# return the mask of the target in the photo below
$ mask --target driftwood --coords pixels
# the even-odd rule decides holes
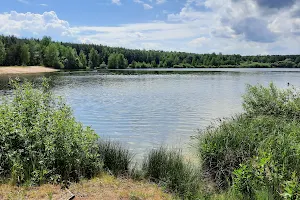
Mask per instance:
[[[71,196],[69,199],[69,200],[73,200],[75,197],[75,196],[69,189],[65,188],[69,193]]]

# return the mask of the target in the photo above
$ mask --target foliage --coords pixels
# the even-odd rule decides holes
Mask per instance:
[[[299,58],[295,58],[297,59],[294,61],[291,59],[288,58],[282,61],[279,61],[272,64],[272,67],[283,68],[294,68],[299,67]]]
[[[45,66],[49,67],[62,68],[63,65],[62,64],[59,60],[59,55],[60,55],[58,50],[56,46],[56,44],[52,43],[50,45],[45,48],[44,55],[44,60],[43,58],[44,64]]]
[[[294,118],[300,118],[300,93],[295,88],[291,88],[284,90],[279,90],[272,82],[269,87],[257,86],[253,86],[247,85],[247,92],[244,96],[244,100],[243,107],[247,114],[255,116],[262,115],[266,115],[279,117]]]
[[[184,199],[193,199],[197,196],[199,185],[199,175],[190,163],[186,163],[186,162],[180,152],[174,151],[169,151],[163,148],[156,150],[152,150],[148,155],[143,164],[143,169],[145,172],[145,176],[151,180],[165,187],[178,195]]]
[[[0,106],[0,173],[0,178],[10,178],[11,182],[15,184],[21,184],[28,181],[32,184],[38,184],[50,181],[72,181],[80,179],[82,177],[91,177],[100,171],[102,165],[99,158],[97,143],[98,136],[89,128],[83,128],[82,124],[78,123],[73,116],[71,110],[61,99],[55,98],[49,90],[49,83],[44,79],[41,89],[35,89],[32,83],[26,82],[21,84],[16,81],[11,81],[14,91],[12,100],[6,99]]]
[[[175,68],[190,68],[199,67],[197,66],[192,66],[191,64],[187,63],[181,63],[177,65],[172,66]]]
[[[127,67],[132,68],[150,68],[154,65],[148,64],[150,63],[140,62],[136,62],[134,61]]]
[[[205,67],[275,67],[300,67],[300,55],[275,55],[243,56],[235,54],[233,55],[226,55],[213,53],[211,54],[199,54],[179,52],[166,52],[162,51],[129,49],[91,44],[77,44],[71,43],[53,42],[50,37],[45,37],[41,40],[37,39],[19,39],[13,36],[0,36],[0,40],[4,42],[6,56],[3,65],[7,66],[22,65],[21,59],[20,50],[24,45],[29,45],[30,55],[29,65],[45,63],[43,64],[50,67],[75,69],[78,68],[88,68],[95,69],[103,62],[108,64],[109,57],[113,54],[120,62],[111,64],[109,68],[126,68],[129,62],[131,68],[158,68]],[[48,56],[51,51],[54,59],[53,63]],[[55,44],[49,53],[49,49],[45,51],[51,44]],[[83,55],[89,58],[87,62]],[[70,64],[68,56],[72,60]],[[123,63],[123,55],[124,59],[125,63]],[[57,52],[54,51],[54,46]]]
[[[244,96],[244,101],[243,105],[246,113],[220,123],[219,126],[208,129],[199,137],[198,149],[202,163],[202,168],[217,185],[221,189],[227,188],[232,185],[235,191],[241,194],[248,199],[258,199],[259,195],[273,199],[300,199],[300,170],[299,166],[300,162],[300,121],[299,119],[300,95],[296,89],[290,88],[283,90],[277,88],[271,83],[269,87],[257,86],[248,86],[247,92]]]
[[[127,67],[128,63],[128,62],[125,58],[123,54],[113,53],[109,56],[108,61],[108,68],[111,69],[125,69]]]
[[[279,125],[279,129],[266,137],[258,148],[258,155],[245,164],[245,168],[249,169],[248,177],[241,177],[240,173],[246,171],[242,168],[238,169],[234,174],[234,186],[240,188],[241,183],[245,184],[247,182],[247,187],[253,191],[263,187],[267,190],[269,194],[276,198],[280,198],[280,196],[288,197],[288,199],[300,198],[300,190],[299,179],[300,170],[299,166],[300,162],[300,156],[299,154],[300,150],[299,146],[300,142],[300,123],[297,121],[285,121]],[[248,195],[250,193],[240,190],[243,193]]]
[[[231,175],[234,170],[238,168],[240,164],[248,160],[257,154],[257,148],[259,144],[270,132],[274,126],[274,124],[280,123],[282,121],[267,117],[262,116],[255,118],[248,117],[244,115],[233,117],[231,120],[227,120],[223,122],[217,127],[213,127],[208,129],[203,133],[199,137],[198,151],[200,155],[202,163],[202,168],[205,174],[215,182],[220,189],[228,187],[232,181]]]
[[[268,63],[253,62],[249,62],[249,61],[247,62],[241,63],[240,67],[245,68],[269,68],[272,66]]]
[[[90,69],[94,69],[98,67],[99,62],[99,58],[98,51],[93,48],[90,50],[89,57],[89,62],[88,64]]]
[[[22,45],[20,51],[20,58],[21,64],[25,66],[29,63],[30,59],[29,45],[25,44],[26,45]]]
[[[106,69],[107,67],[107,66],[103,60],[102,64],[100,64],[100,69]]]
[[[83,64],[79,62],[81,61],[80,60],[77,54],[76,50],[70,47],[66,47],[64,51],[63,57],[62,58],[62,62],[64,66],[65,69],[76,69],[81,68],[79,67]]]
[[[2,41],[0,39],[0,65],[3,64],[4,60],[5,60],[6,54],[5,47]]]
[[[79,61],[80,59],[81,67],[79,68],[86,68],[87,66],[87,59],[85,53],[81,50],[79,54]]]
[[[132,156],[127,149],[124,148],[118,143],[110,141],[99,141],[99,151],[100,157],[104,165],[103,164],[104,169],[105,169],[110,172],[114,175],[117,176],[129,174],[129,169],[131,162]]]

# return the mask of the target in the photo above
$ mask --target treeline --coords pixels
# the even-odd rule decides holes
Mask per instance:
[[[62,69],[87,69],[108,68],[113,69],[136,68],[184,68],[223,67],[278,67],[293,68],[300,67],[300,55],[272,55],[242,56],[237,54],[231,55],[215,54],[217,53],[207,54],[199,54],[180,52],[171,52],[148,50],[138,50],[91,44],[82,44],[55,42],[49,37],[43,37],[43,39],[21,39],[14,36],[0,36],[0,66],[18,66],[22,65],[27,66],[42,65]]]

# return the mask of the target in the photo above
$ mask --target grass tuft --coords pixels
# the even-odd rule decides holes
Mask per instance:
[[[193,199],[197,195],[199,187],[199,175],[192,165],[184,160],[184,159],[180,151],[169,151],[164,148],[159,148],[161,149],[151,151],[148,156],[145,160],[143,164],[143,169],[147,178],[156,183],[164,187],[168,190],[175,193],[182,198]]]
[[[112,173],[113,175],[118,176],[125,175],[129,175],[130,171],[130,167],[133,156],[132,155],[127,149],[123,148],[121,144],[116,142],[108,141],[99,141],[99,153],[102,161],[104,165],[104,169]]]

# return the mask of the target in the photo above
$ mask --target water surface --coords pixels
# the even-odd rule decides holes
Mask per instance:
[[[273,81],[278,87],[285,88],[288,82],[293,85],[300,86],[300,69],[196,69],[188,70],[194,73],[181,73],[177,68],[172,74],[165,73],[161,74],[138,74],[119,73],[115,75],[95,72],[89,73],[56,73],[49,75],[52,79],[54,93],[63,96],[73,109],[77,119],[87,126],[91,126],[101,137],[119,141],[128,147],[140,158],[148,151],[161,145],[167,145],[171,147],[183,148],[184,152],[188,152],[191,141],[190,137],[196,134],[198,129],[204,129],[213,121],[219,118],[226,117],[242,112],[242,95],[245,91],[246,84],[261,84],[266,85]],[[0,76],[1,95],[7,95],[7,76]],[[42,75],[26,76],[30,79],[38,79]],[[189,71],[185,69],[181,71]]]

